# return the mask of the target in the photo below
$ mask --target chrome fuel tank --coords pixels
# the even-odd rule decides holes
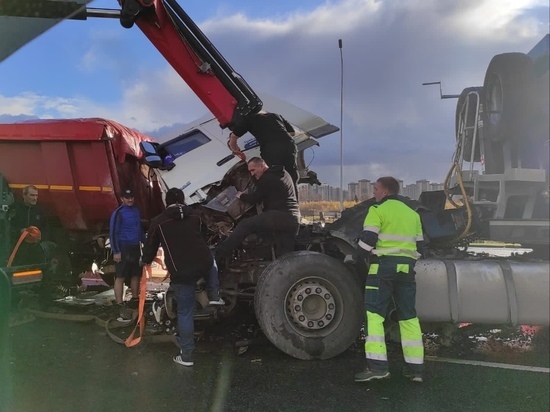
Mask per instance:
[[[508,260],[485,259],[483,260],[421,260],[417,262],[415,269],[417,273],[417,297],[416,306],[419,319],[423,322],[448,322],[459,323],[466,322],[486,324],[537,325],[550,325],[550,266],[549,262],[520,262]]]

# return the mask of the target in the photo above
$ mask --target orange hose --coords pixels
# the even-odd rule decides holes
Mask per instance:
[[[38,243],[41,239],[41,232],[39,228],[35,226],[30,226],[23,230],[14,248],[11,253],[7,263],[7,267],[10,267],[17,253],[22,242],[25,241],[28,243]]]
[[[146,292],[147,278],[152,276],[150,264],[143,267],[140,283],[140,291],[137,322],[132,332],[125,341],[125,347],[132,347],[136,345],[140,342],[143,337],[144,332],[145,328],[146,320],[144,316],[144,309],[146,297]],[[139,336],[135,335],[139,328]]]

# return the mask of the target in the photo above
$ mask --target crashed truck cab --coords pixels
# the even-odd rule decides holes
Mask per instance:
[[[239,176],[244,163],[236,156],[232,155],[228,147],[229,130],[220,128],[216,119],[211,116],[206,116],[188,125],[184,131],[176,137],[159,143],[145,142],[141,144],[145,163],[154,169],[164,189],[175,187],[182,189],[185,194],[187,204],[201,203],[213,198],[212,193],[218,194],[225,184],[232,183],[237,187],[239,178],[247,182],[251,179],[245,166],[245,176]],[[300,177],[299,183],[320,184],[315,173],[307,168],[304,158],[304,152],[307,148],[318,145],[317,139],[335,132],[339,129],[319,117],[286,102],[269,96],[262,96],[265,110],[281,114],[292,124],[296,131],[294,139],[298,149],[298,156],[297,160]],[[259,145],[254,136],[248,133],[239,139],[239,143],[247,159],[260,156]],[[231,174],[237,171],[239,175],[237,179]]]
[[[351,346],[357,337],[363,321],[363,303],[360,278],[355,271],[344,263],[345,254],[352,253],[353,247],[338,238],[328,238],[320,225],[303,223],[296,238],[295,252],[279,257],[275,256],[272,235],[263,233],[251,235],[220,266],[220,286],[226,305],[215,310],[214,316],[225,317],[235,312],[238,303],[248,304],[255,314],[263,333],[277,348],[294,357],[302,359],[328,359],[341,353]],[[253,184],[245,162],[232,155],[227,145],[229,131],[220,128],[216,119],[206,118],[193,123],[177,137],[158,144],[145,142],[141,144],[144,162],[153,169],[163,190],[178,186],[184,191],[187,204],[198,209],[207,228],[207,243],[213,248],[226,237],[239,221],[257,213],[257,208],[235,199],[234,192],[250,188]],[[299,183],[317,183],[317,177],[304,163],[304,150],[318,144],[316,139],[338,131],[337,127],[308,112],[276,99],[262,96],[265,111],[279,113],[294,126],[296,133],[294,137],[298,150]],[[253,136],[247,134],[240,138],[239,144],[248,159],[260,155],[258,144]]]

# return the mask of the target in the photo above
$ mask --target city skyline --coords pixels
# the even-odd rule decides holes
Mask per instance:
[[[327,183],[313,186],[304,184],[298,186],[298,195],[301,202],[316,201],[329,201],[331,202],[340,201],[340,187],[331,185]],[[363,201],[373,197],[373,189],[376,179],[372,180],[365,178],[354,182],[348,182],[347,187],[343,189],[343,201]],[[422,192],[427,191],[443,190],[444,183],[432,182],[426,179],[420,179],[413,183],[405,184],[403,180],[398,179],[400,186],[400,194],[401,194],[417,201]]]

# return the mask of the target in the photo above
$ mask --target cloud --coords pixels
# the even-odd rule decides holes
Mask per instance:
[[[465,87],[482,85],[487,64],[495,54],[514,51],[527,52],[548,31],[548,3],[540,0],[499,1],[495,0],[410,0],[401,1],[330,0],[312,11],[300,11],[270,19],[253,17],[244,11],[234,14],[218,13],[215,18],[198,23],[216,47],[253,88],[276,96],[319,115],[340,127],[340,96],[341,64],[338,38],[343,40],[344,105],[343,110],[344,183],[364,178],[374,180],[381,174],[390,174],[409,182],[424,178],[442,182],[449,167],[454,147],[454,117],[456,100],[440,100],[437,87],[421,87],[422,82],[441,81],[444,94],[459,94]],[[82,55],[79,65],[83,78],[101,69],[116,79],[107,91],[115,101],[95,102],[68,90],[54,98],[30,94],[0,98],[0,112],[14,115],[25,114],[42,116],[107,117],[141,130],[153,130],[179,123],[188,123],[201,115],[207,110],[174,71],[156,55],[152,58],[139,48],[152,49],[143,37],[123,35],[114,29],[94,33],[92,47]],[[340,145],[339,134],[322,138],[311,165],[324,182],[339,185]]]

